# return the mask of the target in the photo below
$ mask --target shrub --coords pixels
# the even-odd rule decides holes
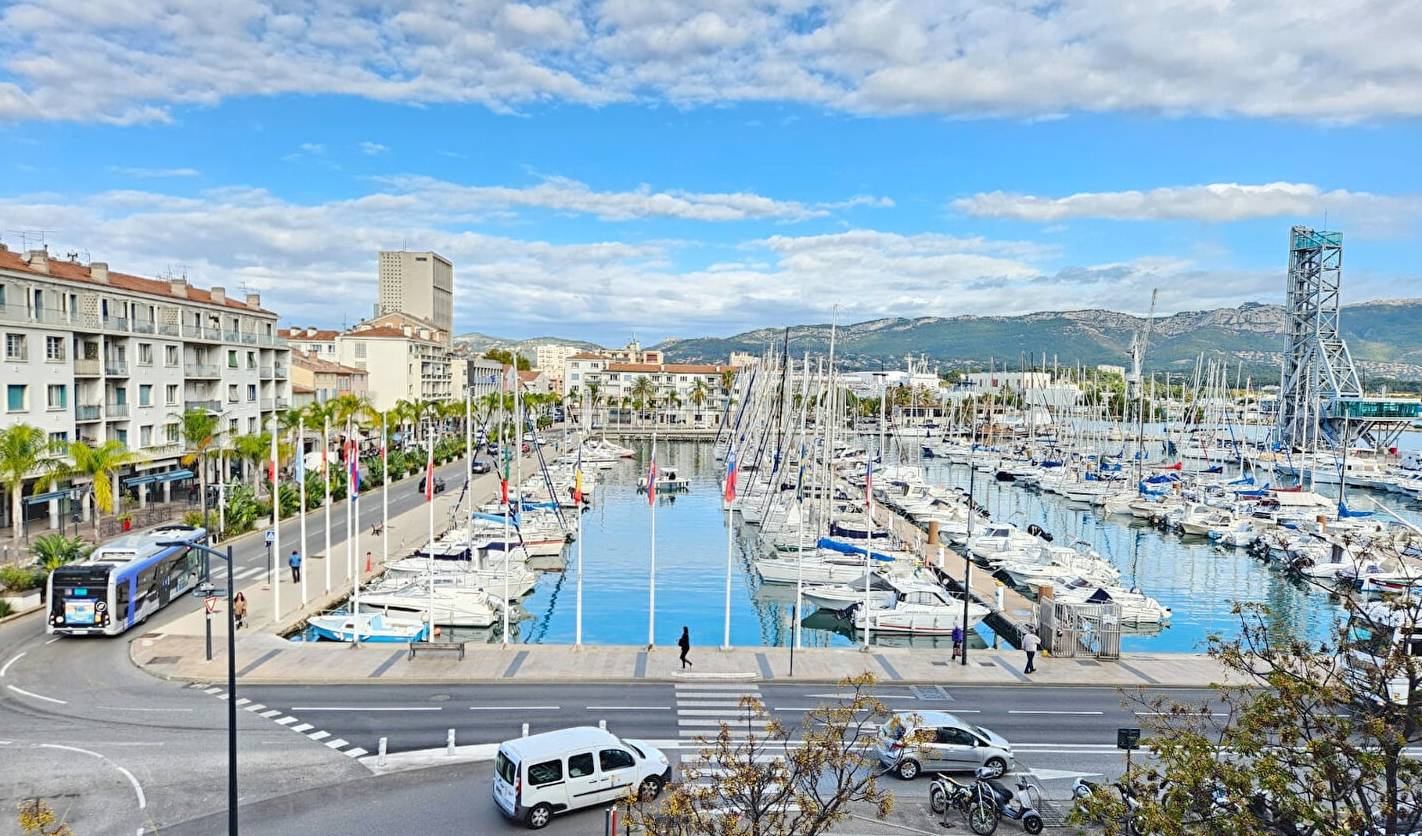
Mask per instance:
[[[182,518],[182,524],[194,527],[204,527],[204,520],[202,511],[187,511]]]
[[[32,554],[41,567],[49,571],[67,563],[81,559],[89,552],[89,546],[79,537],[69,538],[57,533],[40,536],[36,538],[30,548]]]
[[[3,618],[11,614],[13,611],[8,601],[0,599],[0,618]]]
[[[20,593],[40,588],[44,583],[48,575],[47,571],[43,569],[35,569],[16,566],[0,567],[0,584],[10,591]]]

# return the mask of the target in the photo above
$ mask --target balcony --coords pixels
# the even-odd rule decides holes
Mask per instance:
[[[74,360],[74,369],[76,377],[96,377],[100,376],[101,370],[101,362],[96,358],[86,358]]]
[[[178,324],[170,323],[162,323],[157,326],[157,333],[164,336],[177,337],[180,335],[180,328]]]
[[[262,366],[260,370],[260,377],[263,379],[269,379],[273,377],[273,367],[268,365],[269,366]]]
[[[257,344],[258,340],[257,335],[253,333],[242,332],[241,337],[241,342],[249,344]]]
[[[284,410],[290,408],[289,400],[283,397],[275,398],[275,408],[278,410]]]
[[[272,398],[263,398],[260,402],[260,409],[263,411],[270,411],[276,408],[275,403],[277,402]]]
[[[104,329],[116,331],[127,332],[130,330],[130,322],[127,318],[121,317],[104,316],[102,321]]]
[[[240,343],[241,335],[239,331],[232,330],[224,332],[222,337],[223,341],[231,343]]]
[[[105,414],[108,420],[113,420],[126,419],[129,415],[129,405],[126,403],[120,404],[111,402],[106,404],[105,409]]]
[[[288,370],[286,366],[280,365],[275,365],[275,379],[286,379],[288,376]]]
[[[215,413],[222,412],[222,406],[220,401],[214,400],[188,400],[183,402],[185,411],[198,410]]]
[[[216,365],[200,364],[185,364],[184,371],[186,377],[193,378],[220,378],[220,370]]]
[[[133,324],[133,332],[141,334],[152,334],[156,333],[156,323],[150,320],[135,320]]]
[[[184,323],[181,327],[182,336],[186,338],[200,339],[204,336],[202,327],[198,325]]]
[[[117,377],[128,377],[128,363],[124,360],[106,360],[104,364],[105,375]]]
[[[101,409],[99,405],[94,404],[88,405],[76,405],[75,409],[76,421],[96,421],[100,419],[101,415]]]

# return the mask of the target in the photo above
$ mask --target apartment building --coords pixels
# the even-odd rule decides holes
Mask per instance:
[[[581,349],[575,346],[563,344],[542,344],[535,347],[535,358],[534,367],[542,372],[547,376],[549,384],[555,391],[563,391],[564,387],[565,366],[568,358],[581,353]]]
[[[568,356],[564,361],[563,375],[558,389],[565,395],[607,371],[609,365],[613,363],[659,365],[664,363],[664,355],[660,350],[650,349],[644,350],[635,339],[623,348],[580,352]]]
[[[431,251],[380,251],[378,255],[378,300],[376,306],[377,317],[395,313],[402,313],[433,324],[443,335],[447,346],[452,337],[453,319],[453,295],[454,283],[452,262]]]
[[[448,400],[454,397],[452,364],[448,334],[430,322],[404,313],[390,313],[358,324],[336,337],[337,359],[340,364],[367,372],[368,398],[376,409],[384,412],[401,400]]]
[[[282,329],[278,331],[278,336],[285,339],[293,350],[299,350],[326,360],[334,361],[336,354],[336,338],[341,332],[337,330],[318,329],[313,327]]]
[[[194,407],[221,414],[225,430],[234,433],[254,432],[290,404],[290,350],[277,333],[277,314],[263,308],[258,293],[239,299],[228,297],[223,287],[197,288],[181,278],[155,279],[110,271],[106,263],[55,258],[44,249],[18,253],[0,245],[0,330],[3,334],[4,422],[38,425],[58,441],[82,440],[95,444],[115,439],[145,457],[125,478],[124,485],[142,484],[145,489],[164,481],[161,474],[181,471],[179,414]]]
[[[348,394],[363,398],[368,395],[368,372],[363,369],[343,365],[308,352],[293,350],[291,354],[291,378],[294,394],[299,388],[309,392],[311,401],[321,403],[342,395]]]

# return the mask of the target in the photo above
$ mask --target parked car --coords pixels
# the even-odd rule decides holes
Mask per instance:
[[[1011,744],[1004,738],[988,729],[968,723],[951,713],[939,711],[897,712],[880,729],[876,751],[880,763],[903,779],[910,780],[924,771],[935,772],[972,771],[983,768],[989,777],[998,777],[1015,766]]]
[[[476,459],[470,463],[470,470],[471,474],[486,474],[492,472],[494,466],[488,461]]]
[[[442,477],[436,476],[434,478],[433,492],[437,494],[445,491],[446,487],[445,481]],[[426,478],[422,476],[418,486],[418,491],[423,494],[426,490]]]
[[[644,802],[654,800],[671,778],[671,768],[665,754],[641,740],[620,739],[606,730],[594,727],[575,727],[508,740],[499,746],[492,781],[492,796],[500,811],[507,817],[523,822],[531,829],[542,829],[558,814],[585,807],[604,807],[616,803],[635,791]]]

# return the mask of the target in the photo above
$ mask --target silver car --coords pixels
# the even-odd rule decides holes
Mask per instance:
[[[988,729],[968,723],[948,712],[937,711],[897,712],[880,728],[876,754],[882,765],[908,781],[924,771],[937,772],[973,771],[983,767],[990,777],[998,777],[1016,766],[1011,745],[1006,739]]]

